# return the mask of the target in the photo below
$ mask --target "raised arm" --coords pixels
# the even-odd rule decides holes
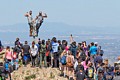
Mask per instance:
[[[70,43],[71,45],[73,41],[74,42],[72,35],[71,33],[70,38]]]
[[[27,14],[26,12],[24,16],[26,17],[30,16],[29,15],[28,11]]]
[[[47,18],[47,14],[45,12],[44,15],[42,15],[43,18]]]

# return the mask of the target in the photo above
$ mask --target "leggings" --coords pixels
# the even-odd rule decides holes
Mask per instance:
[[[35,65],[36,56],[32,56],[32,66],[36,66]]]

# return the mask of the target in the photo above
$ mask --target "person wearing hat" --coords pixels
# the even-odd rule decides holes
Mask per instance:
[[[29,26],[30,28],[30,32],[29,36],[32,36],[33,28],[33,20],[32,15],[32,11],[31,10],[25,14],[25,17],[27,17]]]

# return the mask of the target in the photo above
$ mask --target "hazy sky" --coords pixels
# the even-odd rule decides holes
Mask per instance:
[[[48,16],[48,17],[46,20],[46,22],[61,22],[72,25],[89,26],[118,26],[119,28],[120,24],[120,0],[1,0],[0,5],[0,26],[6,25],[10,25],[18,23],[27,23],[27,19],[24,17],[24,13],[25,13],[30,10],[34,11],[33,12],[33,17],[35,17],[38,13],[40,11],[46,12]]]

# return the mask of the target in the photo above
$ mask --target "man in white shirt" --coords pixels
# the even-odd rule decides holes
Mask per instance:
[[[33,28],[33,20],[32,15],[32,11],[29,11],[29,14],[28,11],[25,15],[26,18],[27,16],[29,26],[30,28],[30,36],[32,36]]]

